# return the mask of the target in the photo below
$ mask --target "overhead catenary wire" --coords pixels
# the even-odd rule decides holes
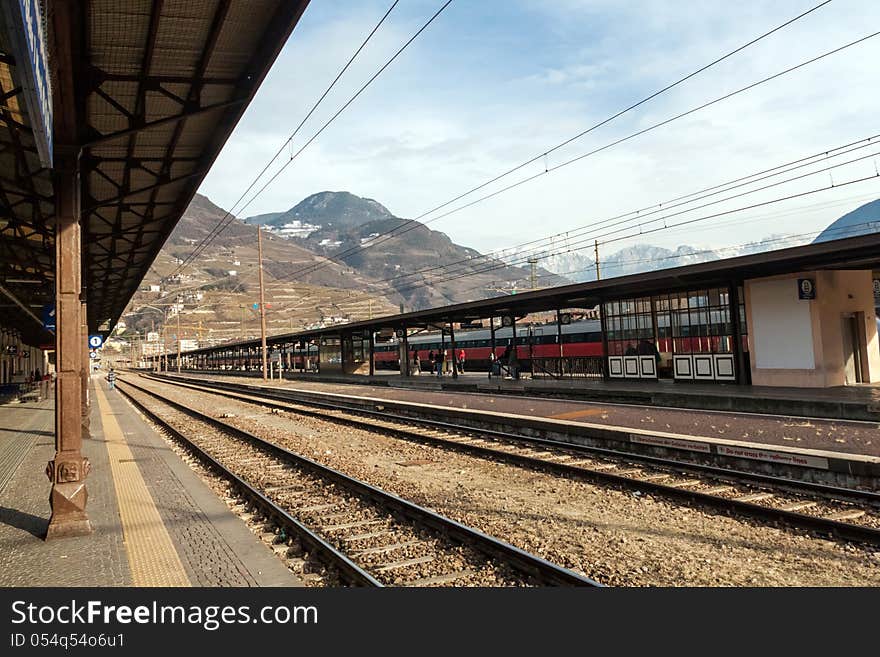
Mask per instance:
[[[382,74],[422,33],[453,1],[447,0],[446,1],[373,75],[294,153],[290,154],[287,160],[244,205],[236,211],[242,212],[253,203],[278,176],[303,152]],[[221,233],[235,220],[235,216],[229,212],[214,229],[213,235],[201,248],[198,253],[189,255],[188,262],[192,262]],[[285,142],[281,150],[286,147],[289,142]],[[245,193],[242,198],[252,189],[253,185]]]
[[[479,275],[517,265],[516,260],[499,261],[481,269],[469,271],[458,275],[449,275],[423,283],[412,283],[401,286],[386,285],[376,289],[376,285],[372,283],[373,293],[381,293],[400,294],[431,285],[437,285],[455,280]],[[843,167],[858,161],[868,160],[876,156],[875,152],[861,157],[832,165],[823,162],[823,169],[783,180],[760,188],[747,191],[694,208],[663,217],[666,219],[722,202],[728,201],[784,184],[799,180],[809,176],[819,174],[831,168],[838,167]],[[573,242],[570,240],[563,244],[564,248],[552,253],[546,253],[545,258],[575,252],[591,247],[594,239],[590,237]],[[760,203],[736,209],[666,226],[663,228],[671,230],[678,226],[684,225],[753,208],[762,206],[766,203]],[[785,165],[780,165],[763,171],[777,171],[777,175],[790,172],[792,168],[785,169]],[[608,241],[616,241],[640,235],[645,233],[643,226],[638,233],[602,242],[604,245]],[[797,194],[779,199],[775,199],[767,203],[775,203],[790,198],[795,198],[801,195]],[[521,253],[520,260],[525,261],[528,256]],[[807,193],[812,193],[832,188],[827,187]],[[869,176],[860,180],[869,180],[877,176]],[[273,286],[281,285],[281,281],[276,281]],[[746,179],[753,178],[753,175],[743,177]],[[713,186],[713,188],[722,187],[724,184]],[[245,283],[245,279],[240,281],[239,286]],[[826,151],[831,152],[843,147]],[[838,187],[843,186],[839,184],[832,187]],[[857,144],[864,140],[852,143]],[[684,197],[693,196],[689,194]]]
[[[762,187],[721,198],[700,206],[677,212],[666,214],[655,221],[667,219],[700,209],[728,201],[806,178],[823,172],[830,168],[845,166],[875,157],[878,153],[870,154],[832,165],[827,165],[823,162],[823,169],[792,177]],[[527,251],[519,254],[513,259],[502,260],[497,258],[488,262],[485,267],[474,269],[463,266],[431,281],[434,284],[451,280],[455,280],[464,276],[473,275],[496,270],[526,262],[533,253]],[[595,229],[584,234],[582,231],[576,240],[567,240],[568,248],[544,256],[555,255],[579,250],[592,246],[595,239],[609,235],[609,233],[600,233]],[[389,286],[395,290],[399,291],[412,289],[409,283],[405,283],[401,286]],[[774,168],[780,169],[776,175],[793,171],[798,167],[786,169]],[[651,222],[641,221],[647,215],[642,215],[628,221],[638,220],[644,225]],[[865,144],[873,147],[874,143],[869,141]],[[764,178],[758,178],[752,182],[758,182]],[[847,150],[840,154],[845,154],[852,151]],[[463,276],[450,275],[459,273]],[[463,261],[469,264],[474,261]],[[624,228],[613,232],[621,232]],[[424,287],[423,283],[416,287]],[[605,222],[595,222],[600,225]],[[407,276],[402,274],[401,279]],[[727,191],[735,188],[729,187]]]
[[[814,159],[833,153],[832,157],[837,157],[875,145],[880,134],[872,136],[764,170],[723,183],[715,185],[653,205],[580,226],[484,254],[441,264],[429,266],[377,281],[377,283],[392,282],[399,282],[407,278],[440,270],[445,270],[457,265],[471,265],[480,260],[497,260],[514,250],[516,257],[525,254],[540,255],[546,247],[544,243],[552,243],[556,239],[563,238],[570,244],[572,239],[580,237],[591,229],[606,225],[612,226],[635,221],[641,221],[648,217],[680,207],[690,205],[696,201],[701,200],[786,173],[818,164]],[[527,249],[523,248],[531,245],[538,245]],[[809,176],[819,172],[810,172]]]
[[[527,261],[529,254],[522,254],[513,260],[497,260],[479,269],[460,272],[451,272],[443,276],[421,282],[414,281],[401,285],[386,285],[379,287],[373,286],[373,293],[403,294],[418,289],[430,286],[435,286],[452,281],[475,276],[512,267]],[[593,246],[594,238],[590,237],[573,242],[569,241],[560,250],[544,254],[545,258],[579,251]],[[801,179],[810,175],[822,174],[825,169],[801,176],[787,179],[762,188],[738,194],[704,206],[712,205],[719,202],[727,201]],[[869,154],[856,160],[839,163],[835,166],[841,167],[849,165],[854,161],[860,161],[872,158],[876,154]],[[699,218],[697,221],[742,211],[743,207],[734,210]],[[691,222],[680,222],[664,228],[671,230],[677,226],[685,225]],[[644,233],[643,229],[638,233],[634,233],[624,238],[632,238]],[[764,204],[757,204],[746,208],[758,207]],[[863,180],[869,180],[874,177],[869,176]],[[784,199],[774,199],[774,203]],[[281,281],[276,281],[275,285],[279,285]]]
[[[488,180],[410,219],[404,220],[402,224],[380,234],[378,238],[398,236],[449,215],[453,212],[444,214],[424,222],[420,222],[424,218],[516,172],[592,132],[703,72],[814,12],[830,3],[826,1],[821,3],[764,33],[744,44],[657,91],[556,145]],[[382,239],[365,246],[354,247],[348,251],[336,255],[337,258],[343,258],[363,251],[387,240]],[[546,168],[542,175],[556,168]],[[522,184],[538,176],[534,176],[518,184]],[[491,195],[481,200],[495,196]]]
[[[458,212],[500,195],[543,176],[592,156],[680,119],[747,91],[849,48],[880,35],[880,30],[860,38],[753,83],[655,124],[585,153],[572,158],[550,168],[516,182],[508,186],[444,213],[419,225],[424,225]]]
[[[844,187],[880,178],[876,173],[872,175],[788,195],[770,200],[736,208],[673,224],[614,238],[600,242],[600,246],[606,244],[660,231],[728,215],[810,195]],[[431,281],[430,285],[435,286],[440,283],[444,283],[508,267],[508,263],[498,263],[500,264],[479,270],[442,278],[443,279]],[[425,286],[425,283],[415,285],[406,285],[394,289],[399,293],[411,291]],[[592,242],[576,248],[571,248],[566,252],[574,252],[592,247]]]
[[[854,180],[781,197],[680,222],[647,231],[641,230],[628,235],[613,238],[599,243],[605,244],[631,238],[661,230],[671,230],[678,227],[761,207],[800,197],[846,186],[851,184],[878,179],[876,174]],[[518,260],[506,261],[499,260],[480,269],[463,272],[455,272],[424,282],[413,282],[398,286],[386,285],[372,291],[378,294],[383,290],[389,293],[402,294],[430,286],[435,287],[442,284],[516,266]],[[593,247],[594,238],[590,237],[571,243],[566,244],[564,248],[554,253],[547,253],[547,257],[576,252]],[[787,183],[806,176],[799,176],[763,188],[724,199],[726,201]],[[869,154],[855,161],[871,159],[876,154]],[[842,167],[853,163],[849,161],[836,165]],[[824,169],[807,175],[823,174]],[[523,256],[520,260],[525,263],[528,256]]]
[[[874,220],[872,220],[835,228],[828,228],[801,233],[781,236],[757,241],[753,240],[739,244],[722,247],[710,248],[647,258],[623,259],[603,264],[603,270],[661,261],[676,260],[688,257],[711,254],[712,255],[732,251],[736,253],[744,248],[753,247],[764,247],[768,245],[802,241],[807,238],[823,234],[833,235],[834,239],[860,234],[865,228],[880,228],[880,215]],[[594,270],[593,265],[577,269],[540,274],[537,278],[546,278],[550,276],[566,276]],[[481,284],[476,286],[462,290],[461,293],[487,289],[487,284]],[[356,300],[338,302],[337,306],[344,308],[360,303]],[[754,252],[758,253],[773,249],[761,249]]]
[[[399,0],[395,0],[392,4],[338,73],[322,94],[312,106],[288,138],[240,196],[208,234],[173,272],[172,276],[176,275],[201,254],[204,250],[229,223],[227,219],[234,216],[237,206],[253,188],[288,145],[292,144],[293,140],[304,125],[365,47],[398,4]]]

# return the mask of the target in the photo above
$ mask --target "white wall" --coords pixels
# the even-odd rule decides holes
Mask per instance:
[[[754,336],[755,364],[756,368],[779,369],[815,369],[813,334],[809,301],[798,300],[797,279],[791,278],[780,280],[752,281],[750,287],[751,323],[748,331]]]

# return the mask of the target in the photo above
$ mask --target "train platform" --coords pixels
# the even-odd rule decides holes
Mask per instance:
[[[54,454],[54,400],[0,405],[0,586],[184,586],[300,586],[301,582],[246,526],[174,452],[129,403],[95,377],[91,391],[91,438],[83,442],[83,454],[91,461],[91,472],[86,481],[89,497],[87,508],[93,532],[88,536],[44,541],[51,511],[48,504],[50,484],[43,471]]]
[[[638,442],[638,451],[660,454],[685,451],[740,467],[765,471],[784,469],[788,473],[811,471],[814,478],[846,482],[856,476],[860,485],[877,481],[880,476],[880,433],[877,421],[839,420],[646,406],[638,404],[580,401],[529,396],[519,397],[488,392],[478,393],[429,387],[425,385],[397,386],[326,382],[317,378],[264,382],[250,377],[200,374],[201,377],[295,391],[297,398],[334,401],[367,409],[380,407],[414,417],[426,411],[457,423],[463,422],[476,427],[501,429],[515,427],[533,434],[569,442],[614,447]]]
[[[359,375],[328,375],[287,372],[284,378],[295,381],[381,386],[430,390],[489,393],[499,395],[515,395],[688,409],[783,415],[880,422],[880,384],[867,384],[822,388],[795,388],[688,382],[623,380],[607,381],[588,379],[528,379],[514,380],[496,377],[489,379],[485,372],[464,372],[457,379],[448,374],[441,378],[425,373],[419,376],[404,377],[395,372],[379,373],[373,376]]]

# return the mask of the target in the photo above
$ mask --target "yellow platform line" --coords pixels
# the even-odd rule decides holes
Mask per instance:
[[[95,385],[95,393],[101,417],[118,504],[127,556],[134,586],[155,587],[190,586],[190,582],[170,536],[131,452],[120,426],[111,410],[109,402],[100,385]]]
[[[605,409],[601,408],[588,409],[568,412],[567,412],[550,416],[552,418],[565,420],[570,419],[574,419],[603,413]]]

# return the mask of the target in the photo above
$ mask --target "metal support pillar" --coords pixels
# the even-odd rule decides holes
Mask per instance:
[[[452,374],[454,379],[458,379],[458,366],[456,350],[456,344],[453,323],[450,321],[449,325],[450,329],[450,337],[452,364]]]
[[[490,344],[493,355],[497,358],[496,349],[496,338],[494,322],[494,317],[490,317]]]
[[[375,375],[375,361],[374,357],[375,349],[375,334],[371,328],[369,331],[369,374],[371,377]]]
[[[516,324],[516,315],[512,313],[511,315],[512,343],[512,348],[511,352],[512,360],[515,364],[515,366],[511,368],[511,361],[508,361],[507,365],[511,374],[515,380],[519,380],[519,365],[518,346]]]
[[[410,377],[412,375],[407,331],[407,327],[405,325],[403,328],[403,347],[405,364],[404,373],[405,377]]]
[[[602,338],[602,349],[603,353],[602,370],[604,380],[610,380],[610,377],[608,369],[608,361],[609,355],[606,320],[604,312],[604,301],[600,301],[598,305],[600,318],[600,326]]]
[[[562,328],[561,319],[561,314],[559,309],[556,310],[556,320],[557,336],[559,365],[557,375],[562,378],[564,374],[564,368],[563,361],[564,357]]]
[[[730,282],[728,290],[729,310],[732,332],[733,350],[736,370],[735,375],[737,384],[748,384],[751,364],[746,362],[742,341],[743,336],[740,323],[739,310],[740,301],[739,296],[739,285],[735,282]]]
[[[92,532],[86,510],[88,496],[85,481],[90,468],[89,461],[81,453],[83,433],[82,415],[84,403],[83,386],[83,358],[85,351],[82,334],[81,271],[82,244],[80,227],[79,166],[77,154],[73,149],[56,148],[55,164],[56,220],[56,347],[55,458],[47,463],[46,473],[52,484],[50,499],[51,513],[46,539],[84,535]]]
[[[85,302],[85,293],[83,290],[80,295],[81,301],[81,310],[80,314],[81,322],[80,330],[82,350],[81,385],[82,389],[81,398],[81,410],[82,418],[81,425],[82,439],[87,441],[90,437],[90,404],[89,389],[91,369],[90,351],[88,341],[89,338],[87,316],[87,305]]]

